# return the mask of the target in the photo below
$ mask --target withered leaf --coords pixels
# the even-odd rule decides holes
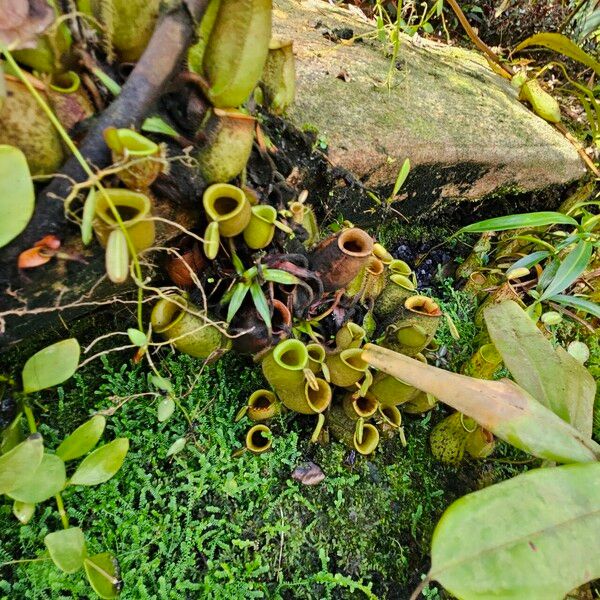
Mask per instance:
[[[0,43],[12,49],[35,48],[38,35],[45,31],[54,19],[54,12],[50,5],[44,0],[0,0]]]
[[[309,462],[298,465],[292,473],[292,478],[304,485],[316,485],[325,479],[325,475],[320,467],[314,463],[309,461]]]

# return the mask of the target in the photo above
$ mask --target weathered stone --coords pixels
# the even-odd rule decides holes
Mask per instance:
[[[410,158],[412,171],[396,206],[408,214],[434,213],[463,200],[493,199],[506,192],[519,196],[553,187],[561,187],[584,176],[585,169],[575,149],[561,134],[518,101],[516,92],[507,81],[492,71],[483,57],[471,51],[417,38],[403,38],[392,72],[392,86],[385,86],[391,62],[371,25],[348,11],[319,0],[275,0],[274,31],[277,36],[294,39],[298,79],[296,102],[287,115],[300,129],[315,128],[328,143],[329,157],[333,163],[350,171],[370,188],[389,193],[404,158]],[[344,29],[361,38],[352,43],[343,40],[331,41],[331,31],[342,33]]]

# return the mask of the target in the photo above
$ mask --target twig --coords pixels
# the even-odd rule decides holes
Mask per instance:
[[[497,54],[492,51],[491,48],[484,43],[470,25],[465,15],[456,0],[446,0],[451,7],[468,36],[476,47],[510,76],[514,76],[514,70],[509,66],[501,62]]]

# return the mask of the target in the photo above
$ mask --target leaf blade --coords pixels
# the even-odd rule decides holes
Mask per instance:
[[[77,572],[83,565],[86,546],[83,531],[78,527],[73,527],[66,529],[57,531],[47,534],[44,539],[45,544],[52,560],[57,567],[64,572],[70,574]]]
[[[44,453],[42,436],[39,434],[34,434],[25,440],[0,457],[0,494],[5,494],[17,488],[28,479],[31,473],[38,467],[42,460]]]
[[[126,438],[118,438],[97,449],[84,459],[71,478],[69,484],[89,486],[97,485],[105,482],[112,478],[118,471],[123,464],[129,448],[129,440]]]
[[[79,362],[80,348],[78,341],[74,338],[69,338],[46,347],[29,358],[22,369],[23,390],[27,395],[62,383],[71,377],[76,370]]]
[[[21,150],[9,145],[0,145],[0,213],[3,217],[0,221],[0,247],[6,246],[25,229],[33,214],[35,202],[35,195],[33,183],[25,156]]]
[[[540,45],[555,51],[579,62],[593,69],[600,76],[600,63],[574,43],[565,35],[558,33],[545,32],[536,34],[528,38],[522,42],[515,48],[514,52],[517,52],[527,47],[534,45]]]
[[[66,474],[64,462],[60,458],[53,454],[43,454],[42,460],[39,465],[19,487],[10,491],[7,495],[14,500],[31,504],[36,504],[45,501],[61,491],[64,487],[66,479]]]
[[[561,599],[571,590],[600,575],[600,554],[586,551],[597,543],[595,534],[600,526],[600,464],[593,463],[545,469],[537,469],[463,497],[449,507],[440,520],[433,535],[431,577],[437,580],[456,596],[466,598],[510,598],[515,600],[528,598]],[[548,498],[552,498],[552,510],[548,509]]]
[[[545,289],[539,301],[552,298],[555,295],[563,291],[573,284],[578,277],[584,272],[591,258],[593,250],[592,244],[584,240],[580,240],[575,247],[560,264],[555,276]]]
[[[106,423],[105,417],[101,415],[96,415],[84,423],[69,435],[59,446],[56,451],[57,456],[66,462],[80,457],[86,454],[96,446],[104,431]]]
[[[503,231],[530,227],[534,227],[558,224],[563,224],[577,226],[578,224],[576,220],[564,214],[550,211],[543,211],[541,212],[517,214],[504,217],[498,217],[477,222],[462,228],[458,233],[482,233],[490,231]]]

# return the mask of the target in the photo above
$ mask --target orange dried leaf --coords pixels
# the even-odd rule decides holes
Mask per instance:
[[[37,246],[36,247],[30,248],[24,251],[19,255],[18,264],[19,269],[25,269],[37,267],[47,263],[52,257],[44,253],[45,248]]]

